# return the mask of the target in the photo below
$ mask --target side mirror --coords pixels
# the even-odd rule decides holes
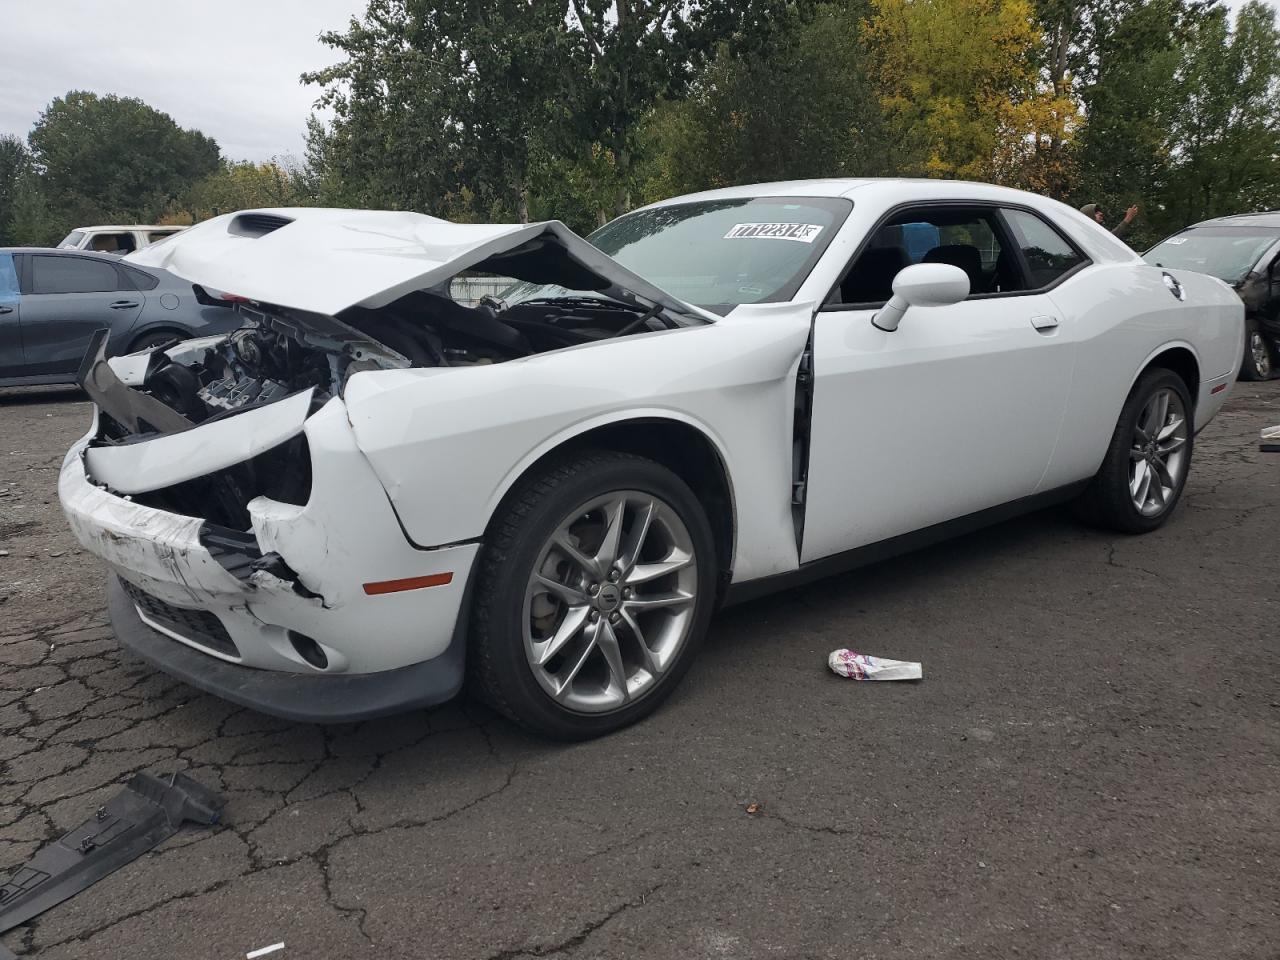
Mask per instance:
[[[878,328],[890,332],[895,331],[909,306],[944,306],[963,301],[970,293],[970,282],[967,274],[958,267],[949,264],[935,263],[921,263],[904,268],[895,277],[892,284],[893,296],[872,318],[872,324]]]

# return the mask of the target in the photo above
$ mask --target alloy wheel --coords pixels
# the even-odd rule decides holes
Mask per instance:
[[[1260,378],[1265,379],[1269,378],[1271,374],[1271,352],[1265,338],[1258,330],[1250,331],[1249,342],[1249,348],[1255,372]]]
[[[635,701],[650,693],[686,643],[693,625],[698,586],[698,567],[690,531],[673,508],[651,493],[629,490],[593,498],[568,515],[542,547],[526,588],[522,621],[525,654],[541,689],[564,707],[586,713],[606,712]]]
[[[1165,387],[1153,393],[1144,406],[1135,424],[1130,453],[1129,488],[1133,505],[1143,516],[1152,517],[1163,513],[1175,497],[1185,477],[1187,465],[1188,422],[1186,408],[1179,394],[1171,388]]]

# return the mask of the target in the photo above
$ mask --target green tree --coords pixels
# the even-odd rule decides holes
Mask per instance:
[[[1202,219],[1232,213],[1276,208],[1280,187],[1280,37],[1273,9],[1257,0],[1251,0],[1238,10],[1233,29],[1225,11],[1217,11],[1200,23],[1183,46],[1173,88],[1168,147],[1170,165],[1159,217],[1152,226],[1168,230]]]
[[[309,205],[310,198],[305,180],[300,172],[279,161],[260,162],[223,160],[217,171],[191,185],[174,205],[160,218],[162,222],[188,224],[226,213],[244,209]]]
[[[10,135],[0,135],[0,247],[18,244],[13,228],[16,202],[21,183],[32,174],[31,158],[25,144],[20,138]]]
[[[1140,239],[1149,228],[1149,219],[1164,188],[1169,163],[1168,134],[1174,110],[1173,85],[1180,58],[1178,21],[1184,10],[1178,0],[1153,0],[1132,6],[1100,35],[1093,55],[1096,60],[1092,81],[1082,87],[1081,96],[1086,112],[1086,124],[1080,140],[1080,176],[1074,203],[1099,203],[1112,217],[1132,203],[1139,203],[1145,214],[1134,235]]]
[[[662,96],[678,97],[718,39],[743,32],[743,25],[765,19],[760,12],[788,5],[788,0],[739,0],[733,3],[615,0],[370,0],[364,16],[321,38],[345,56],[341,63],[303,78],[324,87],[319,101],[335,113],[330,126],[311,125],[308,136],[308,178],[324,202],[417,209],[457,219],[525,218],[568,196],[567,184],[575,184],[574,213],[594,206],[595,219],[627,208],[636,189],[642,120]]]
[[[309,167],[323,197],[366,205],[412,208],[471,220],[494,213],[528,219],[531,159],[556,122],[570,110],[565,91],[566,58],[572,56],[561,5],[540,0],[371,0],[362,20],[352,20],[345,32],[329,32],[321,38],[346,57],[338,65],[304,76],[305,81],[324,86],[321,102],[333,109],[335,118],[328,130],[313,122],[308,135]]]
[[[181,129],[172,118],[136,99],[74,91],[53,101],[37,121],[28,139],[52,216],[68,229],[81,224],[121,221],[148,221],[170,205],[191,183],[218,169],[219,151],[216,142],[197,131]]]
[[[724,41],[684,102],[664,102],[647,118],[644,133],[648,170],[646,199],[730,184],[811,177],[884,175],[892,172],[885,160],[888,149],[881,112],[865,71],[866,58],[859,34],[865,8],[860,1],[781,11],[764,42],[746,56]]]
[[[0,245],[49,245],[56,242],[67,232],[50,217],[42,190],[40,180],[26,145],[20,138],[10,135],[0,136]]]

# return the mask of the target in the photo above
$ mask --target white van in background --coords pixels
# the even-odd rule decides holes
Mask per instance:
[[[154,244],[185,229],[181,226],[135,225],[106,225],[75,228],[58,245],[58,249],[86,250],[124,255]]]

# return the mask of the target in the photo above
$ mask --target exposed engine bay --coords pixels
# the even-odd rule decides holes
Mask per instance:
[[[656,307],[647,309],[604,298],[583,296],[532,300],[510,305],[489,297],[472,306],[461,305],[440,292],[416,291],[382,308],[352,307],[338,319],[273,307],[238,305],[245,324],[212,346],[153,351],[140,388],[194,424],[251,406],[272,402],[313,387],[317,407],[332,396],[340,395],[348,379],[359,371],[413,367],[467,366],[497,363],[555,349],[665,328],[673,324]],[[118,423],[103,438],[121,440],[135,432]]]
[[[499,363],[551,350],[675,326],[660,309],[600,297],[580,296],[528,300],[511,305],[486,297],[475,306],[464,306],[438,291],[415,291],[382,308],[351,307],[339,318],[255,304],[236,304],[245,321],[239,329],[213,341],[194,341],[153,350],[125,384],[101,358],[101,344],[95,341],[81,374],[81,383],[100,408],[100,432],[90,446],[128,444],[206,424],[311,390],[311,414],[343,390],[350,377],[365,370],[467,366]],[[135,497],[138,501],[181,514],[201,516],[221,527],[244,531],[248,525],[247,503],[260,494],[282,502],[305,504],[310,488],[310,463],[305,437],[300,435],[234,466]]]

